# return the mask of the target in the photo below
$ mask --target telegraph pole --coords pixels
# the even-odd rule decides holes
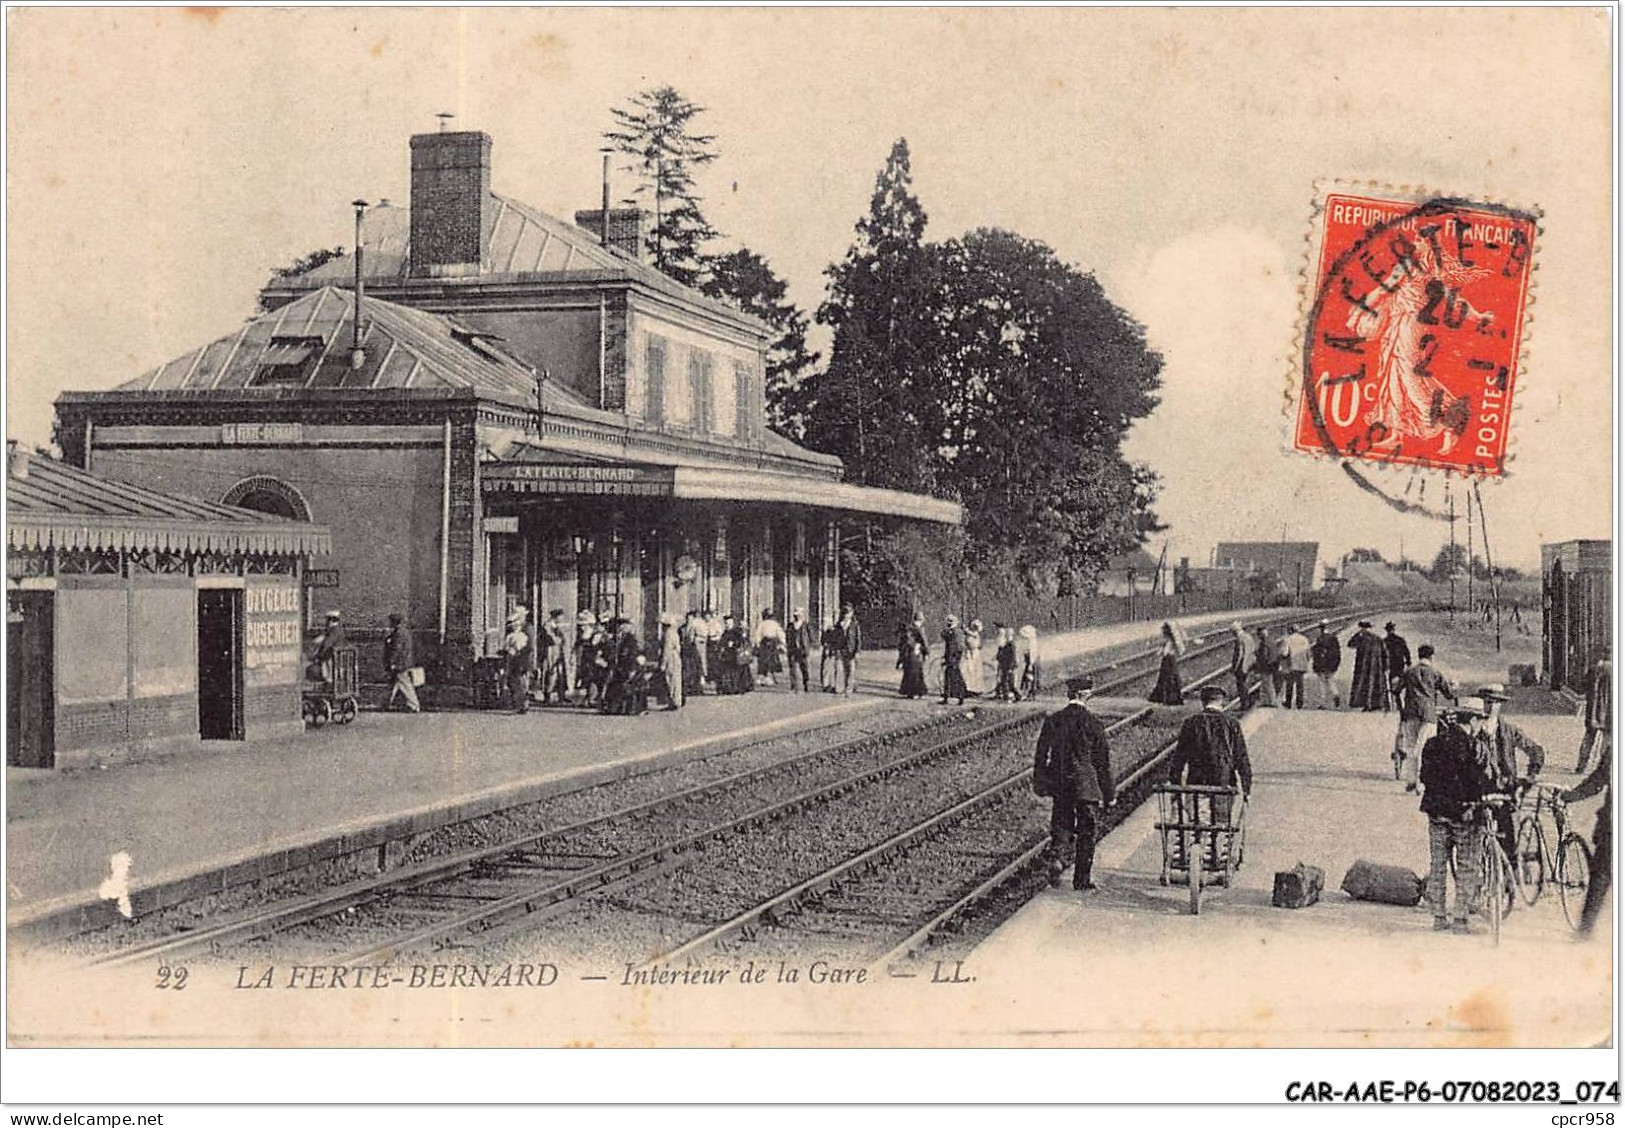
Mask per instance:
[[[1498,585],[1491,552],[1483,504],[1478,482],[1474,480],[1473,487],[1474,492],[1478,497],[1478,508],[1487,567],[1491,585],[1491,597],[1495,613],[1495,638],[1497,651],[1501,651],[1502,641],[1501,603],[1498,592]]]
[[[1469,624],[1473,623],[1476,613],[1474,574],[1474,544],[1472,515],[1473,511],[1473,496],[1471,492],[1465,493],[1467,537],[1468,542],[1467,551],[1468,605]]]
[[[1455,565],[1455,551],[1456,547],[1455,530],[1455,523],[1456,519],[1453,496],[1447,479],[1446,487],[1448,503],[1448,516],[1450,533],[1449,540],[1448,566],[1450,598],[1449,618],[1452,624],[1454,620],[1456,588],[1455,579],[1456,572]]]

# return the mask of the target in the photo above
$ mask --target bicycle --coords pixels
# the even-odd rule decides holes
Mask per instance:
[[[1571,828],[1561,788],[1537,785],[1533,789],[1536,804],[1522,814],[1517,827],[1515,854],[1521,894],[1526,904],[1533,906],[1543,894],[1549,878],[1555,878],[1560,904],[1569,927],[1577,931],[1591,873],[1591,850],[1583,836]],[[1540,816],[1543,807],[1551,813],[1558,845],[1555,855]]]

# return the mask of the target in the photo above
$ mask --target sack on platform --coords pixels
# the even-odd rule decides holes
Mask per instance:
[[[1275,907],[1295,909],[1307,907],[1318,902],[1324,883],[1324,872],[1318,867],[1305,865],[1301,862],[1289,871],[1283,871],[1275,873],[1272,902]]]
[[[421,667],[413,667],[408,669],[408,679],[410,683],[414,688],[421,687],[425,684],[425,670]]]
[[[1360,859],[1352,865],[1341,882],[1341,889],[1354,899],[1390,904],[1408,907],[1417,905],[1421,901],[1425,887],[1425,880],[1403,866],[1384,865]]]

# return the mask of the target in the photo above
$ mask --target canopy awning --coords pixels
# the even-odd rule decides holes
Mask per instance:
[[[13,550],[117,551],[152,551],[225,554],[314,556],[331,553],[331,536],[327,527],[294,521],[234,524],[229,522],[195,522],[115,516],[12,514],[7,519],[8,543]]]
[[[906,492],[755,470],[711,467],[599,464],[566,461],[489,463],[481,472],[485,490],[496,493],[517,493],[550,496],[645,496],[689,500],[716,500],[802,506],[955,525],[962,522],[962,508],[958,503]]]

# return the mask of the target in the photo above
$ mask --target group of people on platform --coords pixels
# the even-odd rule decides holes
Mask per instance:
[[[975,617],[962,626],[958,615],[947,614],[941,634],[940,660],[934,664],[923,613],[916,612],[899,629],[896,668],[901,671],[900,696],[917,699],[931,694],[928,677],[934,665],[941,673],[941,704],[962,704],[969,698],[989,696],[999,701],[1016,701],[1036,696],[1041,687],[1041,661],[1037,630],[1030,624],[1016,630],[1002,624],[994,624],[994,687],[989,695],[984,657],[984,624]]]
[[[800,608],[783,624],[770,608],[750,631],[731,613],[718,615],[705,611],[661,614],[656,638],[641,640],[633,622],[604,610],[583,609],[571,620],[562,609],[554,609],[543,623],[532,627],[528,608],[517,606],[508,615],[500,649],[502,693],[513,712],[527,713],[536,689],[542,705],[577,705],[615,714],[638,715],[655,703],[671,710],[682,708],[688,699],[705,694],[732,695],[750,692],[760,685],[777,685],[784,675],[792,692],[811,692],[811,654],[819,652],[820,688],[829,693],[852,693],[862,634],[850,604],[816,636]]]

